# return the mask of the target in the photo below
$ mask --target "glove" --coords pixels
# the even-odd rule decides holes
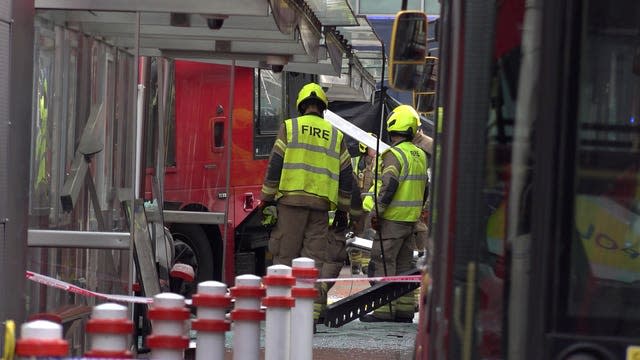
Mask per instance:
[[[348,217],[346,212],[341,210],[336,210],[335,215],[333,222],[333,227],[335,232],[339,232],[343,231],[347,228],[348,224]]]
[[[273,226],[277,223],[277,209],[275,203],[271,202],[264,202],[262,208],[262,217],[261,224],[266,227]]]
[[[378,218],[375,213],[372,213],[371,218],[371,228],[378,232],[379,230],[380,232],[380,226]]]
[[[423,210],[421,211],[420,220],[426,224],[428,223],[429,217],[430,214],[428,210]]]

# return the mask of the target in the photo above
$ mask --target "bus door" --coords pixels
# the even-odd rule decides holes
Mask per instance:
[[[426,335],[424,359],[505,359],[504,346],[507,335],[503,325],[507,310],[504,299],[507,292],[508,264],[507,224],[512,166],[511,162],[516,116],[516,104],[521,55],[521,36],[525,1],[504,1],[488,7],[484,1],[453,1],[442,2],[438,97],[434,196],[432,223],[435,251],[432,273],[433,283],[428,300],[428,322],[419,324]]]
[[[175,136],[176,158],[173,165],[175,169],[168,168],[166,190],[186,191],[200,193],[210,199],[202,199],[199,203],[208,204],[217,198],[225,199],[226,165],[226,147],[229,115],[231,111],[229,107],[230,75],[228,66],[184,61],[177,61],[175,65],[176,99],[176,125]],[[224,211],[224,206],[220,209],[208,209],[212,211]],[[176,178],[170,182],[171,177]]]
[[[640,308],[637,303],[640,293],[640,134],[640,25],[640,2],[628,0],[602,1],[566,1],[567,8],[572,10],[565,18],[568,25],[567,36],[574,41],[563,57],[565,88],[560,94],[561,109],[554,122],[543,123],[543,130],[554,129],[558,140],[558,152],[549,155],[558,160],[556,169],[545,169],[555,187],[555,204],[547,200],[555,209],[555,219],[537,237],[549,237],[550,241],[540,253],[549,258],[546,277],[539,285],[548,296],[547,319],[542,325],[546,340],[540,342],[549,358],[573,359],[580,355],[585,359],[640,359]]]

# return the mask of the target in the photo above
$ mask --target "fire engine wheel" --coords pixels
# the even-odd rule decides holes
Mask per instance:
[[[206,234],[200,225],[175,224],[171,230],[174,241],[174,245],[175,253],[174,262],[187,264],[193,267],[195,274],[195,281],[191,284],[178,279],[172,279],[171,291],[179,293],[190,298],[192,294],[196,292],[198,283],[204,281],[213,279],[214,266],[212,250],[206,235]]]

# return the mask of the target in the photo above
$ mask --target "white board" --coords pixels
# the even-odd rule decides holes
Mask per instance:
[[[328,121],[333,125],[340,130],[345,134],[353,138],[359,142],[364,144],[373,149],[376,149],[377,138],[370,135],[370,134],[351,123],[330,110],[326,110],[324,114],[324,119]],[[381,141],[379,147],[380,153],[382,153],[391,147],[387,144]]]

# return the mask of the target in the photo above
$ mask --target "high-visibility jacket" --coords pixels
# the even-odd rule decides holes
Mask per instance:
[[[338,193],[340,170],[340,145],[343,140],[343,134],[329,123],[314,115],[306,115],[301,117],[284,120],[287,139],[287,149],[284,156],[279,189],[280,193],[284,195],[290,192],[302,192],[320,197],[329,201],[331,210],[336,209],[338,202]]]
[[[402,221],[416,221],[420,216],[424,194],[428,179],[427,172],[427,162],[425,153],[421,149],[410,143],[405,141],[390,149],[400,163],[400,173],[398,177],[398,188],[391,202],[382,216],[384,219]],[[362,201],[362,208],[366,211],[372,211],[375,206],[373,196],[367,195]],[[381,180],[378,180],[378,194],[382,185]],[[369,190],[369,193],[373,193],[374,187],[373,184]]]
[[[381,217],[388,220],[414,222],[419,219],[423,206],[425,191],[428,179],[427,174],[427,162],[425,152],[410,142],[406,141],[391,147],[389,151],[393,153],[400,163],[401,167],[398,177],[399,184],[390,204],[386,208]]]
[[[363,210],[367,212],[371,212],[373,209],[375,205],[373,197],[374,190],[374,186],[373,183],[369,190],[367,195],[364,197],[363,202]],[[378,180],[378,184],[377,189],[379,190],[381,186],[381,180]]]
[[[362,159],[361,155],[357,155],[356,157],[352,157],[351,159],[352,165],[353,173],[357,175],[359,172],[359,164],[361,157]]]

